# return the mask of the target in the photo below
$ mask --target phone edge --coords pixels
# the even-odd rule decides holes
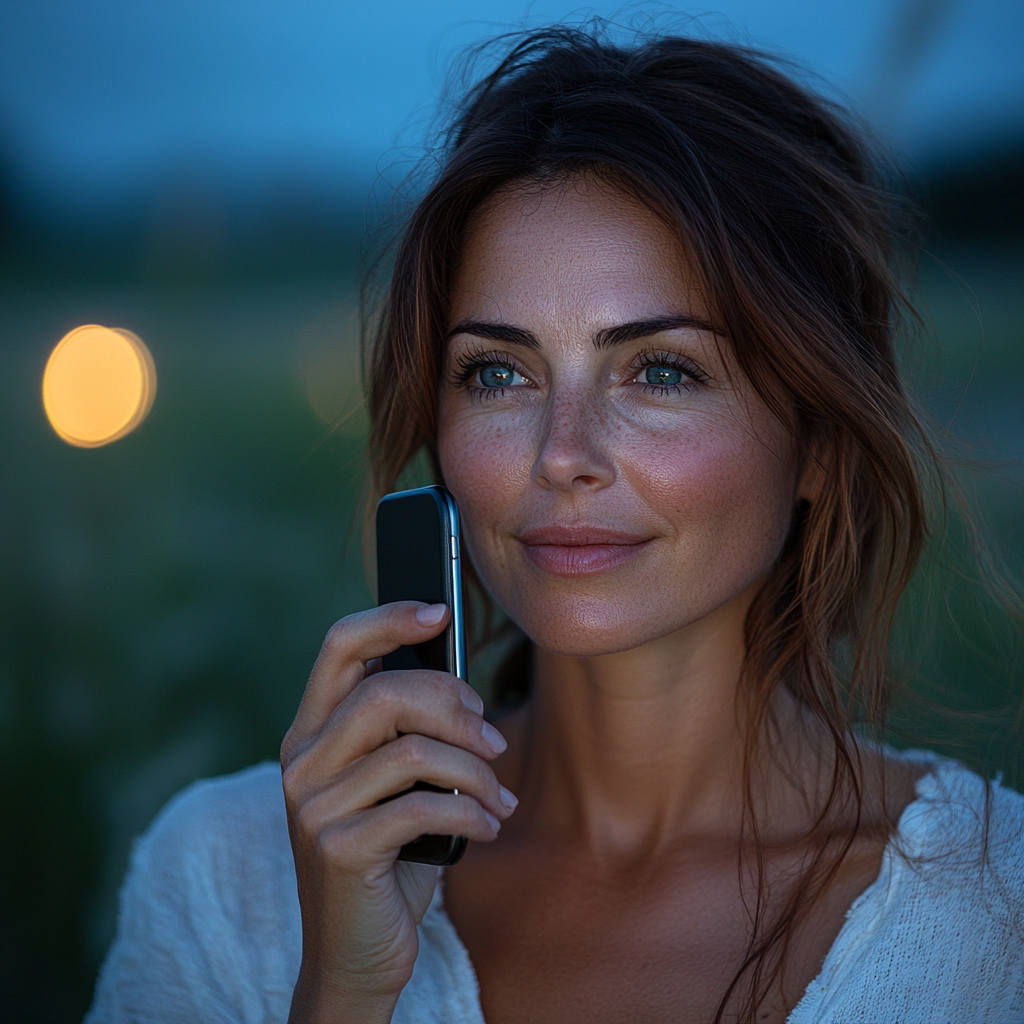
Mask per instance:
[[[447,489],[439,485],[428,485],[427,487],[410,489],[404,492],[394,492],[379,499],[378,506],[390,497],[417,491],[430,491],[435,500],[440,499],[446,525],[449,570],[447,576],[451,593],[450,609],[452,617],[452,659],[455,670],[452,674],[468,683],[468,673],[461,575],[461,562],[462,558],[460,521],[457,503]],[[442,857],[421,859],[403,854],[411,844],[406,844],[399,850],[398,859],[404,862],[422,863],[439,867],[454,866],[463,857],[468,845],[467,837],[463,835],[448,835],[448,848]]]
[[[447,490],[437,485],[432,485],[432,489],[442,498],[447,517],[448,531],[449,578],[451,586],[452,639],[454,670],[452,674],[463,680],[468,682],[468,677],[461,566],[462,557],[461,544],[461,532],[458,508],[453,498]]]

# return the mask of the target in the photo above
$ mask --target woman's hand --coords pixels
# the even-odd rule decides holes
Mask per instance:
[[[329,630],[281,752],[283,781],[302,917],[303,943],[301,970],[292,1001],[291,1021],[348,1020],[372,1024],[389,1021],[399,994],[411,976],[418,949],[416,926],[429,905],[438,875],[436,867],[395,861],[400,847],[425,833],[465,835],[474,841],[491,841],[515,806],[515,798],[500,786],[487,762],[505,750],[505,740],[482,716],[483,701],[465,682],[449,674],[431,671],[380,672],[378,659],[400,646],[429,640],[443,629],[449,615],[446,606],[400,602],[345,617]],[[381,800],[410,788],[418,779],[458,791],[458,795],[418,790],[382,804]]]

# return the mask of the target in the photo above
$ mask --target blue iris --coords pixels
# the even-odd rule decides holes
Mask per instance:
[[[514,371],[509,367],[499,364],[493,364],[481,369],[479,374],[481,383],[485,388],[501,388],[513,384]]]
[[[677,385],[682,382],[684,375],[681,370],[669,366],[659,365],[647,366],[644,377],[645,382],[651,385],[666,387]]]

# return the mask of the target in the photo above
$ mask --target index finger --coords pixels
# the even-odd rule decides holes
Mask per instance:
[[[368,663],[392,652],[404,644],[416,644],[430,639],[440,633],[447,623],[449,612],[446,605],[428,605],[413,601],[402,601],[349,615],[335,623],[328,632],[314,665],[290,732],[302,737],[319,730],[333,711],[368,674]]]

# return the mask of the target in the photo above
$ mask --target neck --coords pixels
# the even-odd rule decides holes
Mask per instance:
[[[738,835],[743,809],[743,757],[746,715],[737,695],[743,656],[742,625],[749,599],[734,607],[728,606],[685,629],[631,651],[588,658],[562,657],[538,650],[532,699],[522,715],[519,768],[507,782],[520,795],[527,818],[549,833],[590,848],[596,856],[622,856],[651,851],[685,836]]]

